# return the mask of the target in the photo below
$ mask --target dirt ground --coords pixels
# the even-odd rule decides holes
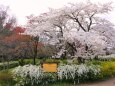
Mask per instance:
[[[90,83],[84,84],[72,85],[75,86],[115,86],[115,78],[110,78],[112,79],[102,81]]]

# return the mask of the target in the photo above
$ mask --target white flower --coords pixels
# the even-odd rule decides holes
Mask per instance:
[[[28,80],[24,81],[26,79],[30,79],[32,86],[33,86],[33,84],[35,81],[36,83],[41,81],[39,80],[42,80],[43,75],[43,71],[41,67],[40,66],[30,65],[26,65],[22,66],[19,66],[17,67],[12,71],[14,76],[14,79],[18,79],[16,78],[20,77],[20,81],[21,85],[22,84],[27,83],[28,83]],[[25,83],[22,83],[21,82],[23,82]]]
[[[84,75],[84,77],[88,77],[88,73],[89,73],[96,76],[100,73],[100,66],[95,65],[91,65],[89,66],[85,64],[80,64],[82,65],[69,65],[59,66],[58,69],[58,78],[62,80],[63,79],[73,79],[73,80],[77,78],[79,81],[79,77],[80,79],[82,76],[82,79]]]

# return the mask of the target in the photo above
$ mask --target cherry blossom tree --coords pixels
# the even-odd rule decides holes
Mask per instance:
[[[59,47],[56,48],[60,50],[59,51],[56,55],[56,57],[61,57],[76,56],[81,57],[85,56],[87,57],[92,55],[105,54],[105,50],[109,48],[112,48],[115,44],[115,36],[113,32],[115,31],[114,29],[114,25],[108,20],[105,18],[103,18],[103,16],[113,10],[112,9],[111,3],[107,3],[101,4],[100,3],[96,4],[92,3],[89,1],[85,2],[79,3],[74,4],[72,3],[64,7],[57,9],[50,9],[50,11],[46,13],[44,13],[38,16],[30,16],[29,18],[30,20],[28,24],[27,25],[28,29],[25,32],[25,34],[28,34],[34,36],[39,36],[40,40],[41,38],[43,42],[50,43]]]
[[[95,46],[96,44],[95,49],[97,45],[97,48],[102,48],[97,50],[97,51],[100,50],[100,51],[104,49],[104,48],[108,46],[106,45],[108,40],[110,40],[102,33],[104,32],[99,33],[96,28],[100,29],[100,31],[103,31],[104,28],[111,29],[112,32],[113,30],[114,29],[110,27],[113,27],[112,23],[111,23],[107,20],[101,17],[105,14],[111,11],[112,10],[111,3],[100,4],[96,4],[92,3],[89,1],[87,2],[85,2],[73,4],[72,3],[68,6],[64,7],[62,10],[64,11],[65,15],[69,20],[75,27],[73,28],[72,29],[77,29],[76,34],[78,36],[70,36],[78,39],[79,39],[79,42],[80,40],[82,44],[86,45],[87,48],[93,48],[91,47],[92,45],[94,49],[94,44]],[[110,34],[111,33],[106,30],[105,29],[106,35]],[[73,35],[73,31],[71,34]],[[105,47],[101,46],[104,45]],[[112,37],[111,35],[110,39]],[[71,27],[69,28],[71,29]],[[71,40],[70,42],[72,42]],[[73,42],[75,42],[74,40]],[[81,49],[83,48],[79,48]],[[82,51],[84,50],[80,50]],[[93,40],[94,39],[96,40]],[[110,41],[109,42],[110,44]],[[79,53],[80,55],[80,52]]]

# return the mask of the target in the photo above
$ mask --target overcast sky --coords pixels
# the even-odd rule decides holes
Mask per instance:
[[[80,1],[86,1],[84,0],[0,0],[0,4],[7,6],[9,6],[11,10],[11,13],[16,16],[17,20],[18,20],[18,24],[21,25],[22,25],[26,24],[27,18],[26,20],[26,16],[28,16],[32,14],[36,15],[40,15],[38,14],[46,12],[48,11],[48,8],[59,8],[65,5],[70,2],[74,2],[73,3]],[[112,12],[108,15],[107,16],[108,19],[115,24],[115,10],[114,8],[113,12]],[[104,3],[102,2],[107,2],[111,1],[109,0],[89,0],[95,3],[99,2]],[[115,4],[115,0],[111,0],[113,2],[113,7]]]

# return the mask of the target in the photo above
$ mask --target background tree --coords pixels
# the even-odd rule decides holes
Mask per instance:
[[[10,54],[12,50],[11,50],[9,46],[7,45],[10,45],[4,42],[5,37],[10,36],[12,33],[11,28],[12,30],[12,27],[16,25],[16,18],[12,16],[13,17],[9,16],[8,12],[9,10],[9,8],[2,5],[0,5],[0,52],[1,50],[0,60],[4,62],[5,60],[8,61],[12,58],[12,54]]]

